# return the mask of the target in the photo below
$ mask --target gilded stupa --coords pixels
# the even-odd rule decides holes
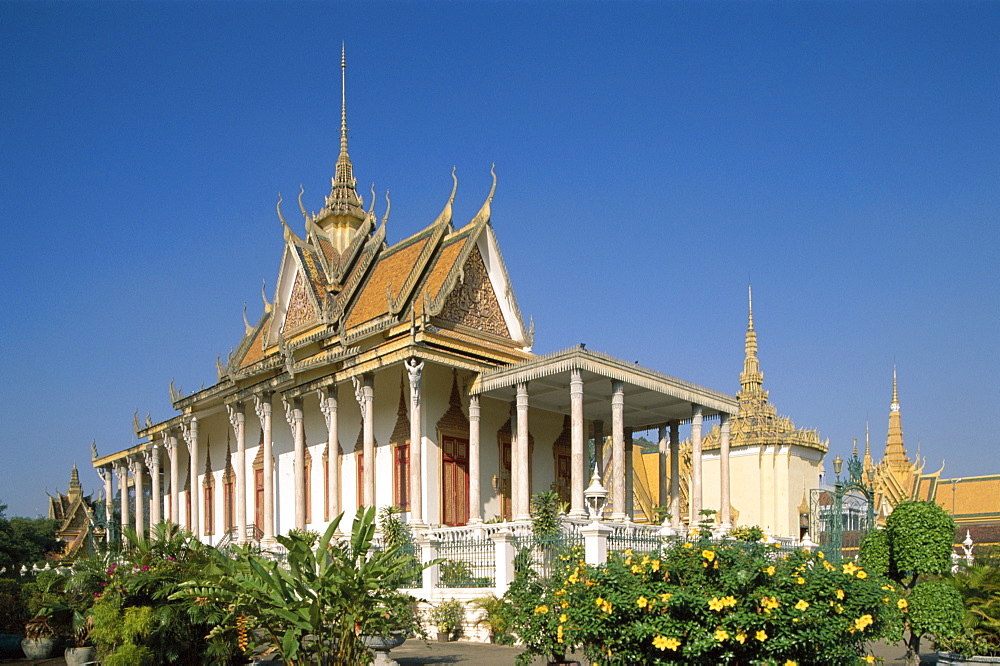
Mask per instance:
[[[818,486],[820,465],[830,443],[821,439],[816,429],[797,428],[789,417],[779,415],[776,407],[769,401],[769,392],[763,388],[763,373],[760,368],[757,339],[753,318],[752,289],[748,288],[748,322],[745,338],[745,356],[740,379],[740,389],[736,395],[739,406],[738,414],[731,418],[730,446],[733,484],[731,514],[743,525],[756,525],[773,534],[798,534],[807,523],[809,490]],[[708,464],[714,459],[717,466],[721,431],[716,424],[704,438],[702,446]],[[713,472],[706,472],[705,479],[713,479]],[[715,490],[706,489],[706,497]]]

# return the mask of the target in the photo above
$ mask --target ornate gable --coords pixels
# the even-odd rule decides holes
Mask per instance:
[[[479,251],[472,251],[463,268],[462,282],[446,299],[439,316],[443,320],[447,321],[507,339],[511,339],[510,333],[503,316],[498,299],[489,278],[485,264]]]
[[[285,334],[290,334],[318,323],[317,313],[309,297],[301,271],[296,276],[291,293],[284,325]]]

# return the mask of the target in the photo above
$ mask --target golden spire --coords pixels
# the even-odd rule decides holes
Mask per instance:
[[[78,468],[74,462],[71,473],[71,477],[68,488],[68,495],[72,500],[82,495],[82,487],[79,478]]]
[[[346,51],[342,43],[341,71],[342,75],[342,103],[340,137],[340,150],[335,169],[335,175],[331,180],[331,193],[326,199],[325,209],[317,217],[316,221],[325,229],[329,226],[342,227],[346,226],[353,230],[360,226],[365,218],[362,201],[356,190],[356,180],[353,175],[353,167],[348,152],[346,112]]]
[[[894,365],[893,372],[893,385],[892,402],[890,406],[888,433],[883,461],[893,468],[907,469],[911,467],[905,448],[901,423],[900,405],[898,398],[896,370]]]
[[[874,467],[870,451],[869,424],[866,418],[866,420],[865,452],[863,461],[865,470],[868,471]]]
[[[753,392],[759,392],[762,386],[763,376],[759,366],[759,361],[757,357],[757,339],[754,327],[752,307],[752,286],[748,285],[748,326],[745,341],[745,354],[744,369],[740,376],[741,386],[741,393],[746,394]]]

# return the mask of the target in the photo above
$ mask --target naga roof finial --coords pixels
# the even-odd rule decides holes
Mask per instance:
[[[278,201],[276,205],[277,214],[281,223],[284,228],[284,235],[286,242],[294,238],[298,238],[296,234],[294,233],[285,220],[281,211],[281,205],[283,201],[280,191],[278,194]]]
[[[268,300],[265,293],[266,287],[266,280],[262,280],[261,296],[263,301],[265,313],[270,313],[272,309],[272,304]]]
[[[495,162],[491,166],[490,172],[492,177],[492,185],[489,194],[478,213],[473,220],[473,224],[489,223],[491,216],[491,203],[496,190],[497,180],[495,172]]]
[[[303,216],[306,221],[309,221],[309,216],[306,211],[303,204],[302,199],[304,192],[304,185],[300,184],[300,191],[298,197],[298,203]]]
[[[387,188],[386,193],[386,197],[387,207],[381,222],[382,226],[386,224],[389,218],[389,214],[391,207],[391,201],[389,195],[389,191]]]

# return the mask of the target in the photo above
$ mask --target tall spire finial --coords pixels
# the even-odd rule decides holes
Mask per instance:
[[[893,381],[892,400],[890,408],[892,412],[899,412],[900,408],[898,397],[897,386],[897,373],[895,363],[893,369]]]
[[[757,356],[757,340],[753,322],[752,301],[752,287],[748,283],[748,322],[745,343],[745,354],[744,369],[741,375],[741,392],[760,392],[762,385],[763,377]]]
[[[353,237],[353,233],[363,222],[366,218],[362,200],[356,190],[356,180],[353,175],[353,167],[348,151],[346,112],[346,48],[342,42],[341,67],[342,101],[340,135],[340,149],[335,168],[335,174],[331,181],[331,192],[327,198],[324,210],[313,220],[327,233],[335,232],[332,239],[336,248],[341,251],[349,244]]]
[[[346,113],[346,52],[344,42],[342,42],[342,57],[341,61],[342,79],[342,107],[341,130],[341,153],[346,155],[347,151],[347,136]]]

